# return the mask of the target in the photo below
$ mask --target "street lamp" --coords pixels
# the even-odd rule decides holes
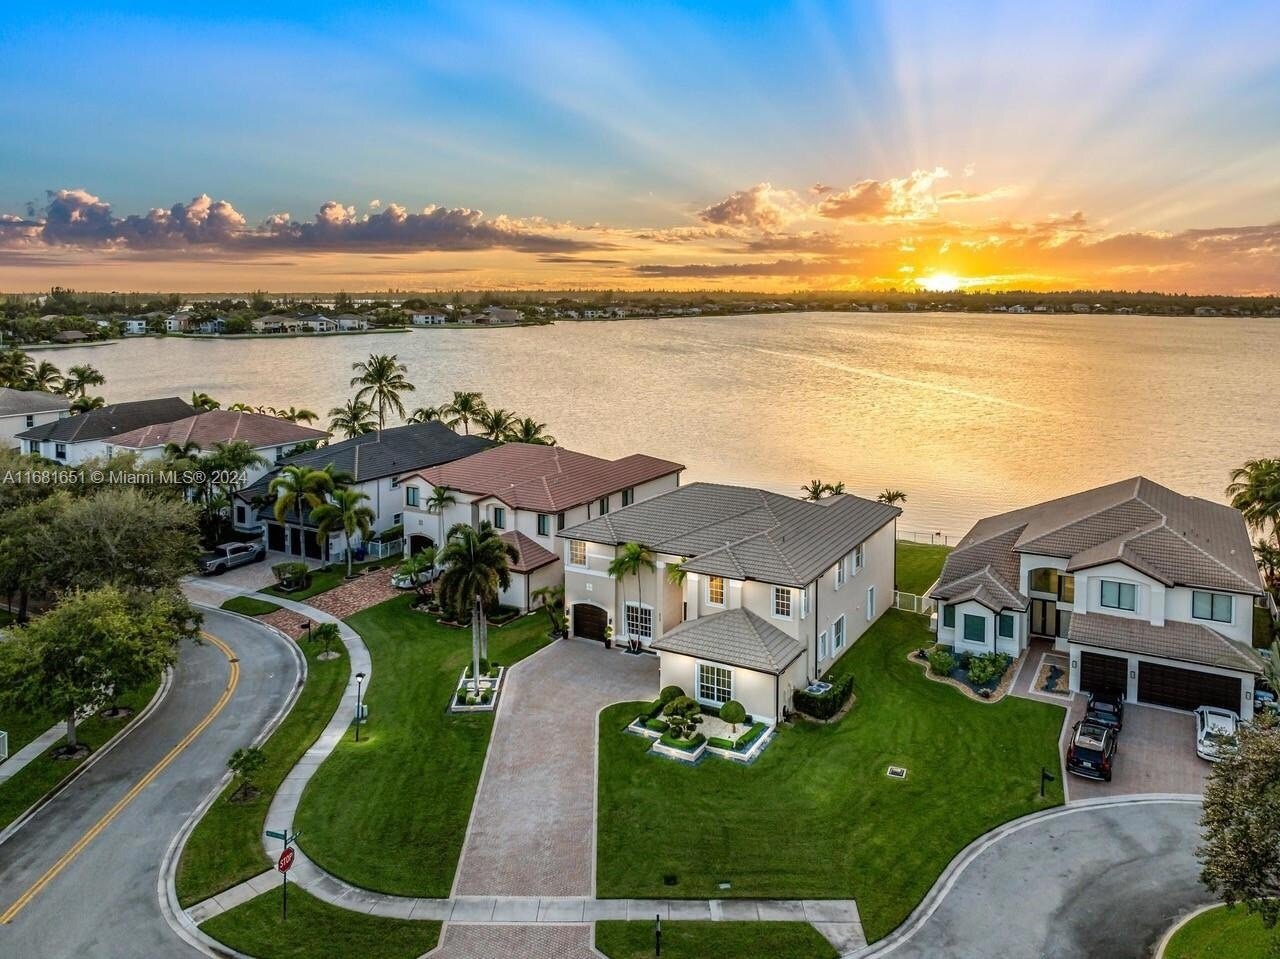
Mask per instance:
[[[312,624],[309,620],[299,623],[299,629],[306,629],[307,641],[310,642],[312,638],[311,634]]]
[[[356,725],[355,736],[355,740],[358,744],[360,736],[361,714],[361,697],[362,685],[366,674],[362,671],[356,674],[357,692],[357,704],[355,720]]]

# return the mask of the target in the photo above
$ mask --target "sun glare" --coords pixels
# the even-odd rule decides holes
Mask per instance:
[[[954,292],[961,288],[963,284],[961,279],[954,274],[946,273],[935,273],[920,278],[916,281],[923,289],[933,292]]]

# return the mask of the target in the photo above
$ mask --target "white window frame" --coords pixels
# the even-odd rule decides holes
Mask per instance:
[[[864,544],[859,544],[855,549],[852,554],[851,564],[852,572],[855,575],[863,569],[865,560],[864,548]]]
[[[788,587],[774,585],[772,596],[772,612],[775,619],[791,620],[793,615],[793,601],[792,590]]]
[[[407,485],[405,488],[405,506],[411,508],[418,508],[420,503],[419,494],[420,496],[420,488],[414,485]]]
[[[1224,625],[1233,625],[1235,620],[1235,598],[1229,593],[1206,590],[1193,590],[1191,598],[1191,615],[1193,619],[1204,622],[1218,623]],[[1228,601],[1230,613],[1227,619],[1220,619],[1213,615],[1215,602],[1219,598],[1224,598]],[[1207,618],[1196,614],[1196,596],[1209,596],[1210,614]]]
[[[695,675],[696,697],[699,702],[711,705],[721,706],[734,698],[735,677],[733,668],[716,663],[698,661],[696,665]],[[727,677],[727,685],[728,695],[723,699],[717,699],[703,695],[703,669],[723,672]],[[719,689],[722,685],[717,681],[706,685]]]
[[[833,589],[837,591],[842,588],[846,580],[846,568],[845,561],[846,557],[842,557],[835,566],[834,571],[834,576]]]
[[[393,514],[392,521],[392,526],[403,525],[403,513],[397,513]]]
[[[586,568],[588,564],[587,544],[586,541],[571,539],[567,541],[566,552],[566,564],[572,567],[579,568]],[[581,552],[581,560],[575,558],[575,554]]]
[[[538,513],[536,520],[536,526],[537,534],[541,536],[551,536],[551,519],[550,514]]]
[[[832,622],[831,633],[831,653],[833,656],[845,647],[847,638],[846,619],[844,613]]]
[[[727,605],[728,584],[724,577],[709,575],[706,579],[706,603],[710,606],[723,607]],[[718,602],[712,598],[712,583],[719,581],[721,598]]]
[[[873,621],[876,615],[877,597],[876,585],[867,586],[866,601],[866,621],[869,622]]]
[[[1099,587],[1099,605],[1103,608],[1136,613],[1138,608],[1138,592],[1136,584],[1118,580],[1101,579]],[[1110,604],[1105,602],[1106,589],[1107,585],[1114,585],[1116,589],[1116,604]],[[1132,590],[1133,600],[1132,608],[1122,605],[1123,592],[1126,587]]]
[[[621,491],[622,508],[632,505],[635,501],[635,494],[634,487],[629,487]]]
[[[627,637],[643,640],[653,640],[653,606],[635,601],[627,601],[624,605],[624,623]],[[638,624],[641,618],[640,613],[645,611],[648,615],[648,632],[632,631],[631,611],[636,609],[636,619]]]
[[[810,598],[809,587],[806,585],[800,592],[800,618],[802,621],[808,618],[810,603]]]
[[[60,442],[55,442],[54,447],[54,458],[60,460],[67,460],[67,444]]]
[[[818,660],[820,662],[828,658],[829,654],[828,643],[828,634],[826,630],[820,632],[818,639]]]

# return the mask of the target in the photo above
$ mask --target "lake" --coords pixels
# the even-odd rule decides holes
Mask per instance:
[[[984,515],[1141,473],[1186,493],[1220,500],[1231,469],[1250,457],[1280,455],[1280,414],[1276,413],[1275,320],[1088,315],[822,313],[640,320],[500,329],[416,330],[403,333],[258,340],[142,339],[41,354],[62,367],[88,361],[104,372],[108,402],[204,391],[223,402],[307,407],[323,415],[350,395],[351,363],[373,352],[397,352],[418,388],[408,405],[440,404],[458,389],[481,390],[490,403],[545,421],[561,445],[613,458],[638,450],[686,463],[685,482],[701,480],[758,486],[795,495],[808,479],[844,480],[849,491],[870,496],[889,486],[907,491],[903,530],[959,534]]]

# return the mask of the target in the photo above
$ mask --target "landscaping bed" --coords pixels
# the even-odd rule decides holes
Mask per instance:
[[[949,647],[935,645],[929,648],[921,648],[912,653],[912,660],[925,668],[927,678],[952,686],[972,699],[988,702],[996,702],[1002,699],[1010,689],[1023,655],[1016,658],[1000,653],[971,654],[966,652],[956,653]]]
[[[626,727],[626,732],[653,740],[651,750],[654,754],[694,764],[707,753],[742,762],[753,762],[771,738],[772,727],[762,722],[756,722],[736,703],[725,704],[724,710],[737,710],[731,714],[733,721],[726,721],[721,714],[722,710],[698,704],[684,694],[680,687],[670,686],[665,688],[657,699],[647,704]]]
[[[468,664],[462,671],[453,697],[449,706],[450,711],[457,713],[493,711],[496,707],[506,669],[498,663],[491,663],[485,659],[481,659],[479,683],[473,682],[473,664]]]
[[[297,601],[304,601],[346,582],[346,564],[333,564],[326,567],[308,570],[303,583],[291,590],[279,584],[263,588],[260,592],[267,594]],[[353,569],[357,574],[396,564],[398,558],[393,557],[354,564]]]

